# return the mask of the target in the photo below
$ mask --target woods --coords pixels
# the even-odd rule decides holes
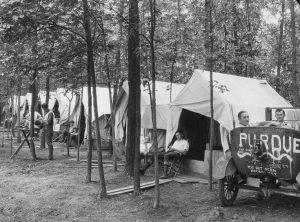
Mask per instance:
[[[213,12],[215,43],[214,57],[216,62],[214,69],[216,71],[251,77],[265,78],[279,90],[279,83],[282,88],[296,88],[280,93],[296,104],[296,100],[290,97],[296,93],[297,86],[289,87],[294,82],[295,71],[291,67],[298,69],[296,65],[292,65],[297,46],[298,32],[292,28],[298,21],[298,4],[293,1],[248,1],[236,0],[231,2],[214,1],[215,7]],[[68,1],[48,3],[47,1],[41,1],[37,3],[15,1],[11,3],[1,3],[2,17],[2,48],[1,52],[3,73],[9,73],[4,77],[14,78],[33,69],[27,65],[31,58],[29,48],[30,44],[37,42],[35,57],[40,53],[40,59],[38,63],[38,77],[40,88],[46,89],[50,78],[51,84],[59,79],[76,85],[80,84],[79,79],[69,77],[70,73],[79,77],[84,69],[83,63],[84,57],[84,41],[85,37],[82,18],[78,12],[82,10],[80,4]],[[181,1],[173,2],[157,2],[157,18],[156,55],[158,63],[157,80],[163,80],[184,83],[188,80],[194,68],[207,68],[206,53],[202,49],[207,49],[207,30],[207,1],[193,2]],[[127,47],[124,41],[124,31],[131,22],[127,21],[127,6],[122,1],[118,2],[103,3],[91,0],[91,28],[95,54],[97,81],[104,84],[108,81],[105,69],[100,67],[106,63],[99,60],[107,55],[107,66],[113,74],[110,81],[116,84],[116,79],[121,79],[127,75],[126,69],[128,62],[128,57],[125,52]],[[140,22],[141,40],[141,77],[147,77],[150,69],[150,48],[147,42],[150,37],[149,31],[150,25],[148,21],[150,15],[145,9],[149,8],[149,3],[145,1],[140,6],[142,13]],[[39,22],[35,24],[38,32],[35,40],[33,34],[35,18]],[[35,15],[34,7],[38,8],[43,11],[44,15],[40,14]],[[101,23],[106,24],[104,28],[98,27]],[[1,94],[6,96],[6,92],[2,90]],[[18,6],[18,10],[11,11]],[[16,70],[13,74],[10,70]],[[28,39],[23,44],[24,39]],[[277,55],[275,59],[272,55]]]
[[[285,99],[296,107],[300,106],[299,78],[300,62],[299,56],[300,20],[299,4],[294,0],[234,0],[230,1],[216,0],[191,1],[187,0],[166,1],[150,0],[112,0],[108,1],[94,0],[73,1],[69,0],[41,0],[37,1],[25,0],[15,0],[0,2],[0,106],[2,124],[11,117],[12,125],[20,125],[20,97],[31,91],[30,115],[33,117],[38,105],[38,93],[42,90],[46,90],[46,103],[49,103],[50,91],[60,88],[77,91],[78,95],[83,86],[87,86],[88,105],[83,112],[87,113],[85,137],[88,148],[86,154],[87,161],[85,182],[92,182],[92,153],[93,141],[96,141],[100,194],[101,198],[107,196],[105,175],[103,166],[102,147],[98,111],[103,104],[97,100],[98,94],[97,87],[108,87],[111,113],[109,124],[110,128],[114,171],[117,172],[117,143],[114,129],[118,123],[124,129],[123,141],[125,161],[124,173],[133,179],[135,197],[140,195],[140,171],[141,120],[143,113],[143,106],[141,86],[146,82],[151,86],[148,93],[151,105],[152,135],[155,158],[155,178],[156,184],[154,208],[158,208],[160,195],[158,169],[157,98],[156,80],[170,83],[169,105],[172,101],[172,83],[185,84],[189,81],[195,69],[210,71],[210,102],[210,135],[212,135],[216,127],[214,120],[213,89],[217,87],[221,91],[225,89],[213,80],[213,72],[225,73],[233,75],[265,80]],[[117,102],[124,81],[128,81],[128,102],[122,124],[115,122]],[[30,150],[32,159],[37,160],[34,140],[34,118],[30,120]],[[8,108],[8,103],[14,104],[14,95],[18,95],[18,112],[13,105]],[[210,149],[212,156],[214,139],[210,136]],[[18,132],[19,144],[21,141],[20,131]],[[210,189],[213,183],[210,177]],[[11,131],[14,135],[14,126]]]

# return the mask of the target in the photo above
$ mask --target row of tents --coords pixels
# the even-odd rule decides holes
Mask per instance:
[[[49,108],[53,110],[55,117],[58,121],[61,126],[69,121],[74,121],[75,125],[78,126],[80,125],[82,132],[86,132],[86,125],[85,123],[87,114],[88,100],[88,96],[87,87],[83,87],[82,89],[76,90],[69,90],[62,88],[57,88],[56,91],[51,91],[49,94],[49,100],[48,104]],[[107,118],[107,113],[109,116],[111,111],[110,107],[109,94],[108,88],[102,87],[97,87],[97,91],[98,113],[99,117]],[[31,108],[32,94],[28,92],[26,95],[20,97],[20,114],[21,118],[25,117],[30,112]],[[3,109],[2,113],[8,113],[8,116],[11,116],[11,112],[16,118],[18,110],[18,96],[15,95],[13,101],[11,98],[7,103],[7,104]],[[37,105],[36,109],[42,113],[41,104],[46,102],[46,91],[40,91],[37,96]],[[95,119],[94,113],[91,118],[93,122]]]
[[[188,168],[197,172],[203,172],[205,167],[206,152],[209,141],[210,115],[210,76],[208,71],[199,70],[195,70],[187,85],[156,81],[156,105],[157,127],[160,133],[159,140],[159,146],[165,146],[173,140],[175,132],[179,129],[183,131],[190,144],[190,148],[188,153],[187,160]],[[215,159],[222,154],[222,147],[228,146],[227,139],[223,136],[233,129],[238,120],[237,116],[239,111],[244,110],[248,111],[251,122],[259,122],[265,120],[265,111],[266,107],[293,107],[290,103],[282,97],[264,80],[255,79],[226,74],[217,73],[213,73],[214,85],[213,89],[214,93],[213,101],[214,105],[214,144],[213,144]],[[61,125],[68,120],[73,120],[78,126],[81,114],[87,115],[87,102],[88,104],[87,88],[85,87],[76,93],[60,88],[50,94],[49,107],[59,111]],[[115,106],[115,138],[120,145],[118,154],[125,153],[124,146],[126,144],[127,126],[128,95],[129,95],[128,83],[126,80],[119,90]],[[152,117],[150,101],[150,92],[149,85],[141,85],[141,118],[142,134],[152,129]],[[107,117],[111,112],[108,88],[102,87],[97,87],[97,91],[98,115]],[[25,113],[25,107],[31,105],[31,95],[28,93],[25,97],[21,97],[22,112]],[[45,92],[39,92],[39,99],[42,104],[45,100]],[[298,120],[297,114],[290,112],[288,114],[290,119]],[[95,120],[94,112],[91,120]],[[294,127],[297,122],[293,121]],[[103,128],[106,124],[101,124]]]
[[[184,135],[191,145],[187,155],[186,168],[189,170],[201,173],[206,173],[208,169],[209,146],[210,112],[210,72],[202,70],[195,70],[192,76],[186,85],[178,84],[173,84],[158,82],[156,91],[157,99],[156,113],[157,119],[157,127],[164,135],[159,137],[159,143],[166,147],[174,138],[175,132],[179,130],[183,131]],[[213,147],[214,151],[213,163],[223,154],[223,147],[228,145],[228,139],[226,136],[235,126],[238,122],[238,113],[243,110],[248,111],[250,118],[250,122],[254,123],[266,120],[266,107],[293,107],[290,103],[282,97],[264,80],[249,78],[213,72],[213,79],[214,129]],[[122,140],[126,134],[128,89],[126,83],[123,87],[123,92],[119,92],[117,103],[115,126],[115,133],[116,139]],[[153,129],[152,120],[151,108],[149,100],[149,90],[142,86],[141,89],[141,124],[143,129]],[[300,119],[300,115],[294,110],[286,110],[288,120],[295,120],[290,123],[296,129]],[[273,119],[275,119],[274,114],[273,110]]]

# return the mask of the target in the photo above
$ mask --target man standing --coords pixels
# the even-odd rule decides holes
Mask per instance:
[[[54,114],[53,112],[48,109],[48,105],[47,103],[43,103],[42,106],[44,113],[43,123],[45,135],[46,144],[47,144],[49,151],[49,155],[48,159],[51,160],[53,160],[53,147],[52,143],[53,135]]]

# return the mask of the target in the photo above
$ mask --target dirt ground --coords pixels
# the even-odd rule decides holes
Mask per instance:
[[[219,221],[300,221],[300,199],[278,195],[266,200],[252,191],[240,191],[234,206],[226,208],[221,207],[218,198],[218,185],[214,184],[212,192],[208,189],[208,185],[202,184],[180,184],[174,181],[160,186],[161,198],[160,207],[156,210],[152,208],[154,197],[154,188],[144,190],[140,197],[135,197],[131,194],[126,194],[100,199],[98,195],[99,189],[97,169],[93,169],[92,179],[94,182],[87,184],[85,180],[86,172],[85,163],[75,161],[66,156],[66,150],[57,147],[54,151],[54,161],[47,160],[47,150],[36,150],[39,160],[32,162],[28,147],[24,146],[20,152],[14,159],[10,160],[10,142],[5,139],[4,147],[0,146],[0,221],[6,222],[13,221],[29,222],[54,221],[76,221],[80,222],[97,221]],[[105,167],[105,174],[106,184],[108,190],[132,184],[132,180],[123,174],[123,167],[119,167],[119,172],[114,172],[111,167]],[[153,174],[147,172],[146,176],[141,177],[142,181],[152,180]],[[71,150],[71,158],[75,156],[75,150]],[[81,159],[86,157],[83,151]]]

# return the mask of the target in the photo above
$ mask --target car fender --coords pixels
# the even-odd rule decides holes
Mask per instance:
[[[215,165],[213,173],[213,177],[216,179],[222,179],[226,176],[233,175],[237,170],[236,166],[235,165],[232,157],[229,159],[224,158],[226,157],[223,157],[219,158]]]

